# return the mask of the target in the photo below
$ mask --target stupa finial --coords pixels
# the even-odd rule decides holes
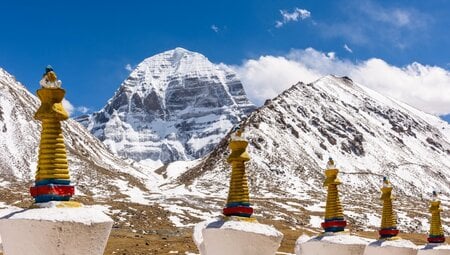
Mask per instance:
[[[40,82],[40,85],[44,88],[60,88],[62,84],[62,82],[61,81],[57,79],[57,76],[52,66],[51,65],[47,65],[46,69],[45,67],[45,72]]]

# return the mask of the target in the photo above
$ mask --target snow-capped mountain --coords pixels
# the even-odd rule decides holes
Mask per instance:
[[[240,125],[245,128],[244,137],[249,140],[248,152],[252,158],[247,166],[252,198],[257,206],[256,211],[270,218],[282,219],[287,222],[304,227],[320,227],[321,218],[317,215],[324,210],[325,190],[322,186],[325,164],[330,156],[337,162],[343,183],[340,187],[346,214],[355,229],[374,228],[379,227],[380,213],[379,190],[383,176],[389,177],[398,196],[395,203],[398,210],[400,228],[426,233],[428,226],[428,199],[433,190],[440,192],[445,210],[443,219],[446,230],[450,231],[450,214],[448,210],[450,203],[450,125],[436,117],[426,114],[407,105],[383,96],[360,85],[345,77],[327,76],[311,84],[298,83],[272,100],[267,100],[264,106],[254,112]],[[225,160],[229,153],[227,136],[214,151],[198,164],[178,176],[177,182],[186,186],[186,194],[202,191],[204,196],[225,196],[229,180],[229,165]]]
[[[40,136],[41,124],[32,118],[40,104],[39,100],[12,76],[0,68],[0,190],[2,202],[10,201],[14,198],[31,199],[28,194],[28,189],[34,179]],[[72,180],[76,187],[76,195],[83,196],[89,200],[95,197],[100,198],[113,198],[118,195],[126,200],[125,189],[138,189],[142,192],[149,190],[143,183],[153,178],[143,171],[127,164],[108,151],[104,145],[77,122],[70,119],[62,123]],[[122,187],[121,191],[118,186]]]
[[[128,158],[155,166],[179,160],[189,160],[201,157],[212,150],[234,124],[238,123],[242,117],[256,108],[247,98],[241,82],[233,71],[224,65],[217,65],[212,63],[203,55],[180,48],[176,48],[156,55],[142,61],[122,84],[115,94],[101,110],[88,116],[83,116],[78,119],[88,130],[106,144],[111,151],[124,158]]]

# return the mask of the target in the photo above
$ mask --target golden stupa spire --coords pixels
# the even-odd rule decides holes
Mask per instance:
[[[383,184],[381,190],[382,194],[380,199],[383,201],[382,218],[381,223],[381,227],[379,233],[381,239],[390,238],[396,237],[400,231],[397,228],[397,222],[395,214],[394,214],[392,202],[393,198],[392,191],[393,187],[387,177],[383,177]]]
[[[250,160],[250,157],[246,150],[248,143],[242,136],[242,128],[236,127],[233,131],[229,145],[231,153],[227,160],[231,165],[232,170],[231,175],[229,191],[226,207],[223,210],[223,214],[229,219],[232,217],[234,219],[249,221],[256,221],[256,219],[252,218],[253,209],[250,204],[249,193],[246,171],[245,170],[245,162]]]
[[[428,240],[429,243],[443,243],[445,242],[445,238],[443,229],[441,221],[441,217],[440,214],[442,210],[440,206],[441,201],[438,199],[437,192],[433,191],[433,198],[430,204],[430,206],[429,211],[430,211],[432,215],[431,219],[430,230]]]
[[[337,232],[344,231],[346,225],[346,221],[344,220],[343,209],[339,197],[337,186],[341,184],[341,182],[337,176],[339,172],[332,158],[329,158],[325,172],[326,179],[325,179],[323,187],[327,187],[327,196],[325,212],[325,219],[322,224],[322,228],[324,228],[325,232]]]

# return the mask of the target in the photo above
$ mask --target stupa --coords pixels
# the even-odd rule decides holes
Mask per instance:
[[[441,213],[442,209],[440,207],[441,202],[438,198],[437,192],[433,190],[433,197],[431,201],[429,210],[431,213],[431,221],[429,235],[427,240],[428,244],[419,250],[417,254],[420,255],[450,255],[450,245],[445,244],[445,238],[441,220]]]
[[[232,132],[229,145],[231,153],[227,160],[232,169],[228,197],[225,208],[223,210],[223,216],[199,223],[195,226],[193,238],[199,250],[201,255],[224,255],[235,254],[258,255],[274,255],[278,249],[283,238],[283,234],[271,226],[258,223],[256,219],[252,217],[253,209],[251,206],[245,164],[251,158],[246,151],[248,141],[242,137],[243,130],[240,127],[236,127]]]
[[[351,235],[346,230],[347,223],[344,217],[343,210],[339,196],[338,185],[342,184],[338,177],[339,169],[337,168],[333,159],[329,158],[325,171],[325,176],[324,187],[327,187],[327,195],[325,211],[325,217],[324,221],[321,225],[324,230],[322,234],[315,236],[310,239],[306,239],[302,236],[297,239],[295,251],[297,255],[327,255],[331,254],[336,255],[346,255],[350,254],[355,255],[362,255],[366,246],[371,240]]]
[[[69,200],[74,194],[74,186],[70,184],[69,168],[61,123],[69,117],[62,104],[65,92],[52,67],[48,65],[40,83],[42,87],[36,92],[42,103],[35,115],[35,119],[40,120],[42,124],[41,137],[35,184],[29,191],[36,201],[31,208],[13,212],[0,218],[0,234],[2,238],[4,255],[22,255],[26,254],[41,255],[102,255],[113,223],[111,218],[96,209],[84,207],[81,203]]]
[[[381,188],[381,199],[383,202],[382,215],[381,226],[379,232],[379,240],[371,243],[367,246],[365,250],[364,255],[381,255],[385,254],[408,255],[415,255],[417,252],[417,247],[411,242],[407,240],[402,239],[396,235],[398,235],[399,231],[397,228],[397,221],[396,216],[393,210],[393,202],[394,196],[392,195],[392,191],[393,187],[387,177],[383,177],[383,184]]]

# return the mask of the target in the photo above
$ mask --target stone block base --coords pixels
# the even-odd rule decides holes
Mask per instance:
[[[418,255],[450,255],[450,245],[442,244],[429,244],[419,250],[417,254]]]
[[[254,222],[236,221],[234,220],[224,221],[220,219],[202,222],[196,225],[194,229],[194,240],[199,250],[201,255],[274,255],[280,246],[283,234],[271,226],[266,225]]]
[[[391,254],[400,255],[416,255],[418,247],[411,242],[407,240],[401,239],[395,240],[378,240],[369,244],[365,250],[364,255],[393,255]]]
[[[10,213],[0,219],[0,233],[3,243],[3,253],[9,255],[22,255],[26,254],[41,255],[102,255],[104,251],[113,223],[111,218],[99,211],[91,208],[39,208],[37,209],[27,209]]]
[[[366,246],[371,240],[343,233],[331,234],[333,233],[323,233],[325,234],[306,239],[303,235],[297,240],[295,249],[296,255],[359,255],[363,255]]]

